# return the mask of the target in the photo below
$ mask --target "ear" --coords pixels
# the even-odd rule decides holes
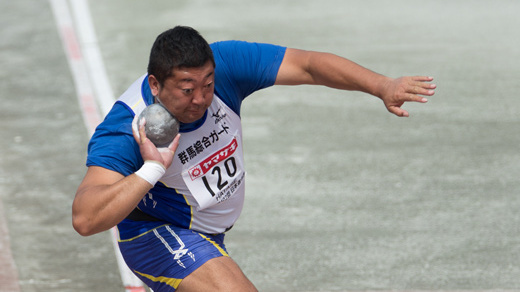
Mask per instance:
[[[148,76],[148,81],[151,91],[152,95],[154,96],[158,96],[160,89],[160,85],[158,81],[153,74]]]

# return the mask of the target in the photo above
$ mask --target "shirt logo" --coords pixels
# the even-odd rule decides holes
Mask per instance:
[[[216,113],[213,113],[212,116],[213,117],[215,118],[215,124],[219,123],[219,122],[227,116],[227,113],[224,112],[222,115],[221,112],[222,108],[219,108]]]
[[[231,143],[221,149],[217,151],[201,162],[197,165],[189,169],[188,173],[189,173],[191,179],[194,180],[206,174],[209,170],[220,162],[225,160],[231,156],[237,150],[238,144],[236,137],[231,141]]]

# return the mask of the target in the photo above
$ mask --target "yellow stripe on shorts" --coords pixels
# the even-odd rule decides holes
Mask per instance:
[[[134,272],[146,278],[151,280],[151,281],[163,283],[172,287],[175,289],[177,289],[180,284],[182,280],[183,279],[170,278],[161,276],[157,277],[145,274],[134,270]]]
[[[163,224],[165,225],[161,225],[142,233],[132,238],[122,240],[119,235],[119,231],[117,228],[118,234],[118,242],[127,242],[132,241],[151,232],[152,232],[156,229],[163,227],[171,224]]]
[[[222,254],[224,256],[229,257],[229,256],[225,250],[221,248],[218,244],[209,238],[200,233],[199,234],[200,236],[205,239],[209,242],[213,244]]]

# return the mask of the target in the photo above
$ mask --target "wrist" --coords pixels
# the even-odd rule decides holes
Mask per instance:
[[[160,163],[156,161],[151,160],[147,160],[139,170],[135,172],[135,174],[146,181],[153,186],[160,180],[166,171],[165,167]]]
[[[377,85],[375,88],[375,92],[371,93],[372,94],[377,97],[383,100],[384,100],[384,98],[389,89],[392,85],[393,78],[388,77],[384,76],[381,76],[379,80],[374,84],[378,84]]]

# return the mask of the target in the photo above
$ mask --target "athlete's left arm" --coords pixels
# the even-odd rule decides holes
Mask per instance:
[[[384,103],[388,111],[398,116],[408,117],[409,113],[400,107],[405,103],[410,101],[423,103],[428,102],[426,96],[433,96],[436,85],[431,82],[434,78],[423,76],[408,76],[397,78],[390,78],[374,72],[342,57],[333,54],[288,48],[286,52],[278,73],[275,84],[280,85],[292,85],[307,84],[322,85],[339,89],[360,91],[365,92],[380,98]]]

